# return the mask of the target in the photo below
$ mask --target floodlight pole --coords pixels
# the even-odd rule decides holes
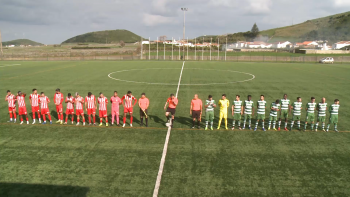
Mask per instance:
[[[164,49],[164,53],[163,60],[165,60],[165,42],[163,42]]]
[[[172,44],[171,42],[172,46],[172,61],[173,59],[173,44],[174,46],[173,40],[174,40],[172,36]]]
[[[150,49],[151,41],[150,40],[150,36],[149,39],[149,61],[150,59],[150,51],[151,53]]]
[[[185,14],[187,10],[188,12],[188,8],[181,8],[181,9],[184,13],[183,29],[183,41],[185,41]],[[184,57],[184,53],[185,47],[183,44],[183,55]]]
[[[181,47],[179,42],[179,60],[181,60],[181,53],[180,49]],[[179,40],[180,42],[180,38],[179,36]]]

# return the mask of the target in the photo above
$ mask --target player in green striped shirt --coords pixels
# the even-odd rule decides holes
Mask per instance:
[[[308,102],[306,105],[306,118],[304,127],[304,131],[306,130],[308,121],[312,122],[311,123],[311,130],[313,130],[315,117],[315,109],[317,104],[315,102],[315,97],[311,97],[311,102]]]
[[[290,108],[293,109],[293,118],[291,122],[291,126],[290,128],[291,132],[294,124],[294,121],[297,121],[299,131],[300,129],[300,122],[301,116],[302,104],[301,100],[302,101],[301,97],[297,97],[297,101],[293,103],[292,107]]]
[[[236,120],[237,122],[238,120],[238,125],[240,131],[241,129],[240,125],[241,121],[241,116],[243,113],[243,108],[242,101],[240,99],[240,95],[236,95],[236,100],[233,101],[232,109],[233,123],[232,130],[234,130]]]
[[[290,101],[287,97],[287,93],[286,95],[285,93],[283,99],[280,100],[281,106],[280,114],[280,118],[278,124],[278,130],[280,130],[281,122],[282,118],[286,119],[285,120],[285,126],[284,130],[288,131],[287,127],[288,121],[288,116],[291,110]]]
[[[254,103],[251,99],[251,95],[248,95],[248,100],[245,100],[243,107],[244,107],[244,120],[243,129],[245,129],[246,121],[248,118],[249,120],[249,128],[251,131],[251,119],[254,114]]]
[[[208,128],[208,124],[210,120],[211,130],[213,130],[214,111],[214,109],[216,106],[215,100],[212,99],[212,95],[209,95],[207,100],[205,101],[206,115],[206,125],[205,130],[209,129]]]
[[[331,124],[334,124],[334,129],[337,133],[338,132],[337,128],[338,118],[338,113],[340,105],[339,106],[339,101],[340,100],[336,99],[334,100],[334,104],[331,105],[329,109],[330,113],[329,123],[328,124],[326,132],[327,131],[328,133]]]
[[[271,111],[270,112],[269,125],[268,130],[272,129],[271,128],[271,123],[273,120],[273,129],[276,130],[275,126],[276,124],[278,113],[279,110],[280,112],[280,105],[279,100],[275,100],[277,101],[271,103],[270,108]]]
[[[254,131],[256,131],[258,126],[259,120],[262,120],[262,130],[265,131],[266,131],[264,127],[265,113],[266,105],[266,101],[264,99],[264,95],[262,95],[261,94],[259,102],[258,100],[257,103],[257,118]]]
[[[318,112],[318,118],[317,122],[315,126],[315,131],[317,132],[319,122],[322,122],[322,130],[325,131],[325,125],[326,115],[327,105],[325,97],[323,97],[320,103],[319,102],[316,108],[316,109]]]

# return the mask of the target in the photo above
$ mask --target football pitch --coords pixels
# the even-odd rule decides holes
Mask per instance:
[[[350,124],[349,120],[350,116],[350,65],[344,64],[326,65],[322,64],[219,62],[195,62],[187,61],[184,65],[178,93],[179,103],[176,112],[176,117],[169,141],[164,168],[162,173],[158,196],[350,196]],[[167,132],[164,104],[171,93],[176,93],[183,61],[45,61],[41,62],[17,61],[0,61],[0,96],[3,100],[0,105],[0,196],[100,196],[152,196],[155,186]],[[293,103],[299,95],[302,99],[303,108],[313,95],[318,103],[324,96],[329,107],[335,98],[340,100],[338,133],[333,132],[333,124],[329,133],[311,131],[309,125],[306,132],[298,131],[262,131],[259,123],[259,131],[245,130],[204,130],[204,119],[201,130],[191,128],[190,103],[195,93],[204,101],[210,93],[217,102],[225,92],[231,104],[237,94],[241,95],[241,100],[245,100],[248,95],[252,95],[252,99],[255,103],[263,93],[268,105],[286,93]],[[112,126],[74,126],[68,120],[68,125],[48,124],[22,125],[6,122],[9,118],[7,103],[4,99],[8,89],[14,94],[19,90],[29,95],[34,87],[51,99],[49,106],[54,123],[58,118],[52,101],[56,88],[60,88],[64,95],[77,92],[84,97],[91,91],[96,97],[100,91],[109,99],[115,90],[122,96],[129,90],[139,99],[142,92],[150,99],[149,116],[149,128],[140,127],[139,109],[135,105],[133,128]],[[26,100],[30,123],[32,122],[30,103],[27,95]],[[215,109],[214,127],[217,126],[219,109]],[[302,109],[301,127],[305,126],[305,110]],[[265,128],[268,122],[269,109],[266,109]],[[232,126],[232,117],[229,112],[228,124]],[[112,106],[108,103],[108,113]],[[251,124],[255,124],[255,116]]]

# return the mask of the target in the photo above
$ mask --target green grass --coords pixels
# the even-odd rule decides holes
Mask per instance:
[[[185,62],[179,94],[179,101],[174,128],[171,134],[159,196],[349,196],[350,175],[349,171],[350,139],[349,131],[350,105],[347,101],[350,94],[350,68],[346,65],[298,64],[288,63],[194,62]],[[4,98],[8,88],[14,92],[20,90],[29,94],[34,87],[43,92],[52,100],[55,88],[60,87],[64,95],[77,92],[84,96],[90,91],[96,95],[101,91],[109,98],[116,89],[121,96],[130,89],[137,98],[144,91],[150,100],[150,129],[139,128],[138,108],[135,109],[134,122],[135,128],[105,127],[84,127],[53,125],[22,125],[5,123],[8,119],[6,101],[0,102],[0,153],[1,157],[0,170],[0,196],[152,196],[166,134],[165,121],[163,106],[167,97],[176,90],[182,62],[132,61],[115,62],[109,61],[90,61],[8,62],[0,61],[1,66],[11,64],[22,64],[17,66],[0,67],[0,97]],[[324,95],[330,105],[335,98],[340,99],[339,129],[341,133],[308,132],[290,132],[234,131],[216,130],[212,131],[190,130],[191,122],[189,107],[191,99],[196,92],[203,100],[211,93],[216,101],[225,92],[231,103],[237,93],[244,99],[250,93],[256,102],[260,94],[264,94],[269,104],[287,92],[292,102],[300,95],[305,104],[313,95],[318,102]],[[109,79],[107,75],[114,71],[153,68],[153,69],[127,71],[110,75],[123,80],[154,83],[169,83],[175,85],[159,85],[131,83]],[[204,86],[189,86],[185,84],[225,83],[250,79],[249,75],[231,72],[226,70],[255,74],[255,79],[247,82]],[[49,106],[55,122],[56,116],[54,106],[51,102]],[[306,118],[303,110],[302,127]],[[27,97],[27,111],[31,111]],[[216,108],[216,125],[219,112]],[[228,123],[233,123],[230,115]]]
[[[27,39],[15,39],[17,40],[6,41],[1,43],[5,46],[8,45],[14,45],[16,46],[25,45],[40,46],[44,44],[40,43]]]

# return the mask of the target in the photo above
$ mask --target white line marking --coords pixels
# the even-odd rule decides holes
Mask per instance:
[[[225,83],[216,83],[198,84],[182,84],[180,85],[187,86],[198,86],[217,85],[223,85],[227,84],[240,83],[250,81],[255,79],[255,75],[248,73],[238,71],[226,70],[209,69],[193,68],[188,68],[188,70],[192,69],[193,70],[200,70],[217,71],[230,72],[235,73],[239,73],[249,75],[253,78],[251,78],[246,80],[238,81],[233,81]],[[146,84],[151,85],[177,85],[179,84],[164,83],[160,83],[142,82],[132,81],[114,78],[115,77],[111,77],[112,74],[117,73],[126,72],[130,71],[141,70],[166,69],[176,69],[174,68],[149,68],[147,69],[139,69],[123,70],[110,73],[108,75],[109,78],[114,80],[132,83]],[[186,68],[185,70],[187,70]]]
[[[171,126],[169,126],[167,132],[167,133],[163,150],[162,157],[160,163],[159,169],[157,177],[153,194],[153,197],[158,197],[158,194],[161,181],[163,171],[165,162],[166,155],[171,132]],[[178,97],[178,93],[181,81],[183,71],[185,62],[184,60],[180,74],[179,80],[176,93],[176,98]]]
[[[1,67],[6,67],[13,66],[22,65],[20,64],[14,64],[10,65],[6,65],[0,66]]]

